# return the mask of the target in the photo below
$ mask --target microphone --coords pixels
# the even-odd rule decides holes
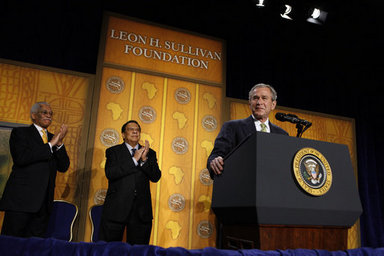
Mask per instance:
[[[275,118],[278,120],[283,122],[287,121],[292,123],[297,124],[303,125],[308,127],[312,125],[312,123],[303,119],[297,118],[299,117],[293,114],[288,114],[282,113],[278,112],[280,113],[276,113]]]

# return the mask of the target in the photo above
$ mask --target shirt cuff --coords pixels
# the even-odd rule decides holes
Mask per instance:
[[[50,142],[46,143],[49,145],[51,153],[53,153],[52,146]]]
[[[134,161],[135,166],[138,166],[138,163],[134,157],[132,157],[133,163]]]
[[[61,146],[56,146],[56,151],[60,149],[64,144],[59,145]]]
[[[146,163],[147,159],[146,161],[140,161],[140,166],[142,166]]]

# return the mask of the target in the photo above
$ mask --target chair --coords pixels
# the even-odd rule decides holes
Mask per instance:
[[[62,240],[71,241],[72,239],[72,232],[73,224],[75,221],[78,214],[78,208],[75,204],[62,200],[54,200],[53,207],[49,221],[46,233],[46,238],[51,237]]]
[[[100,224],[103,206],[104,205],[94,205],[90,208],[89,213],[89,214],[92,226],[91,238],[91,242],[95,242],[99,241],[98,237],[99,235]]]

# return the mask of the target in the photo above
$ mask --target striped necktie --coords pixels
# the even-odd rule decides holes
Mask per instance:
[[[261,128],[261,132],[267,132],[267,128],[266,124],[262,123],[260,124]]]

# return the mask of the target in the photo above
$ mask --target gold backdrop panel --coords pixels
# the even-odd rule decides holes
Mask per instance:
[[[213,148],[215,139],[221,127],[222,119],[222,89],[217,87],[199,85],[198,109],[197,113],[196,134],[196,145],[195,170],[193,184],[194,184],[193,195],[193,201],[192,218],[189,232],[190,232],[189,248],[215,247],[216,243],[216,239],[215,216],[211,209],[213,181],[210,178],[208,170],[206,168],[206,162],[209,155]]]
[[[289,133],[290,136],[296,136],[297,131],[295,125],[289,122],[280,122],[275,119],[275,114],[278,112],[296,114],[302,119],[312,122],[312,126],[303,134],[303,138],[325,141],[335,143],[339,143],[348,145],[351,153],[353,154],[353,148],[355,147],[354,126],[352,119],[350,119],[339,117],[335,117],[318,113],[284,108],[278,106],[270,115],[270,121],[278,125]],[[241,102],[232,101],[230,104],[230,119],[238,119],[248,117],[251,113],[249,106],[247,101]],[[353,159],[356,156],[352,155]]]
[[[164,83],[166,79],[161,77],[136,73],[135,86],[135,92],[132,117],[130,118],[137,120],[140,124],[142,129],[141,140],[142,145],[146,139],[150,142],[150,147],[156,151],[158,160],[158,164],[164,176],[161,159],[162,153],[161,149],[162,127],[162,123],[164,114],[162,108],[164,97]],[[152,204],[154,212],[154,221],[158,218],[159,199],[158,188],[157,188],[161,183],[161,179],[158,183],[150,183]],[[156,226],[152,224],[152,229],[150,243],[153,244],[154,236],[154,230]]]
[[[108,29],[106,35],[106,48],[104,58],[104,62],[113,64],[122,65],[143,70],[149,70],[179,77],[194,79],[220,84],[223,83],[223,73],[222,42],[203,37],[168,29],[161,27],[125,19],[121,19],[116,17],[109,17]]]
[[[121,126],[130,119],[135,119],[140,123],[142,130],[140,143],[143,144],[145,140],[148,140],[151,146],[157,153],[159,159],[160,138],[162,114],[163,88],[164,78],[149,75],[141,74],[109,68],[104,68],[101,83],[98,113],[96,128],[96,134],[92,164],[92,173],[90,185],[90,195],[88,205],[88,210],[94,205],[103,203],[108,182],[105,176],[105,150],[109,147],[123,142],[121,135]],[[157,184],[151,183],[152,203],[155,209],[157,194]],[[85,232],[85,241],[90,241],[91,233],[91,227],[90,220],[88,219]]]
[[[92,175],[90,185],[90,196],[87,209],[96,204],[102,204],[107,187],[107,182],[104,169],[106,148],[122,142],[120,131],[122,124],[131,118],[139,121],[142,127],[142,137],[141,144],[146,138],[157,153],[162,175],[161,180],[155,184],[151,183],[152,204],[154,211],[154,220],[150,243],[166,247],[173,246],[178,246],[198,248],[214,244],[215,240],[214,223],[214,216],[210,210],[212,183],[205,169],[207,157],[211,150],[221,122],[221,88],[209,86],[202,86],[194,83],[109,68],[104,68],[102,76],[92,164]],[[85,231],[85,241],[90,241],[91,231],[91,225],[89,219]]]
[[[0,63],[0,113],[1,121],[17,123],[31,124],[30,113],[30,109],[37,99],[37,93],[38,95],[40,86],[47,87],[39,84],[39,78],[41,71],[36,69],[22,67],[17,65],[13,65]]]
[[[288,113],[297,115],[302,119],[312,122],[312,126],[301,136],[304,138],[335,143],[344,144],[348,146],[356,178],[357,180],[357,162],[355,138],[354,125],[354,120],[352,119],[321,114],[307,111],[303,111],[285,108],[277,106],[275,110],[271,112],[270,117],[271,122],[278,125],[289,133],[290,136],[296,136],[297,132],[296,126],[289,122],[280,122],[275,119],[275,114],[278,112]],[[230,102],[230,119],[239,119],[247,117],[251,114],[249,107],[248,101],[234,100]],[[359,222],[357,221],[355,225],[348,230],[348,248],[350,249],[360,247]]]
[[[96,125],[93,152],[91,172],[91,178],[89,187],[88,210],[94,205],[103,203],[107,187],[107,180],[105,176],[104,166],[105,166],[105,149],[116,144],[122,143],[121,134],[121,126],[128,118],[130,104],[131,86],[132,74],[133,73],[104,67],[101,81],[99,103],[97,112],[98,114]],[[87,219],[87,224],[85,228],[85,234],[84,241],[90,241],[91,233],[91,224],[89,219]]]
[[[5,64],[0,63],[0,81],[1,85],[0,108],[0,121],[27,124],[31,124],[30,113],[30,108],[35,102],[42,101],[48,102],[51,106],[54,113],[53,121],[48,130],[53,133],[58,129],[62,123],[68,124],[68,132],[64,141],[71,163],[69,170],[65,173],[57,173],[56,183],[55,199],[65,199],[72,202],[76,191],[76,177],[78,168],[79,156],[79,152],[82,145],[80,138],[83,131],[86,105],[86,99],[89,88],[89,79],[85,77],[61,73],[42,70],[43,69],[21,67],[17,65]]]
[[[156,244],[164,247],[177,246],[188,247],[188,237],[191,190],[191,184],[192,162],[194,142],[194,114],[196,106],[196,85],[192,83],[176,80],[168,79],[167,90],[167,102],[165,108],[165,121],[166,127],[164,131],[164,143],[162,165],[162,176],[160,189],[161,193],[160,199],[159,220],[157,234],[155,234],[158,238]]]
[[[121,143],[120,130],[122,123],[119,118],[138,120],[142,127],[142,140],[147,139],[157,154],[162,176],[159,182],[151,185],[152,202],[154,214],[153,226],[150,243],[164,247],[177,246],[188,248],[200,248],[215,244],[214,216],[210,210],[212,183],[205,168],[207,157],[213,147],[213,143],[221,124],[222,98],[222,87],[214,87],[209,85],[223,86],[224,82],[222,50],[224,45],[222,41],[195,35],[133,20],[115,17],[107,17],[103,41],[105,45],[103,55],[100,86],[100,93],[92,167],[89,207],[97,203],[102,203],[103,194],[107,187],[104,169],[106,145],[98,141],[102,138],[113,144]],[[90,225],[88,221],[85,241],[90,237]],[[108,115],[107,105],[117,113],[113,116]],[[105,84],[109,84],[110,90],[105,90]],[[120,91],[123,84],[125,89]],[[119,126],[115,123],[120,120]]]

